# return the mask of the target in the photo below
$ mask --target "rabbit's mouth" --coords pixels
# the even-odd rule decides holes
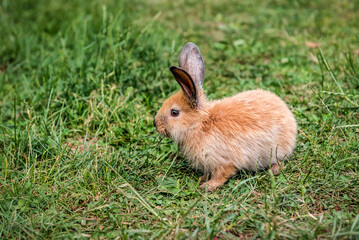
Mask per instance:
[[[164,136],[169,137],[170,137],[170,133],[165,129],[164,134]]]
[[[170,137],[170,135],[167,129],[166,128],[161,125],[163,124],[155,124],[155,129],[156,127],[157,132],[166,137]]]
[[[165,122],[160,119],[156,119],[156,116],[153,122],[154,125],[157,131],[158,132],[162,135],[166,137],[171,137],[170,132],[167,130]]]
[[[168,129],[158,129],[157,127],[157,131],[162,135],[166,137],[170,137],[170,133],[166,130]]]

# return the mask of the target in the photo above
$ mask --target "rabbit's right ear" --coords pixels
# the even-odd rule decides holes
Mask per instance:
[[[180,85],[187,99],[192,107],[198,108],[199,104],[199,96],[198,91],[202,90],[205,68],[201,53],[200,52],[198,47],[193,43],[189,41],[183,48],[180,54],[179,59],[179,67],[171,66],[170,69],[176,80]]]
[[[204,78],[205,68],[202,56],[199,49],[194,43],[190,42],[183,47],[183,48],[180,54],[179,59],[179,67],[183,69],[190,75],[197,87],[202,88]]]

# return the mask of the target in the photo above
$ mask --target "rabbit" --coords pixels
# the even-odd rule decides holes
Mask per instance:
[[[297,126],[295,118],[285,103],[275,94],[261,89],[245,91],[231,97],[211,101],[207,99],[202,88],[205,70],[203,59],[198,47],[193,43],[189,42],[183,48],[179,57],[179,67],[171,66],[170,71],[182,89],[168,98],[159,110],[154,119],[154,125],[160,134],[169,137],[178,144],[179,148],[185,157],[189,159],[192,167],[203,171],[204,175],[201,180],[207,180],[201,187],[212,191],[226,183],[229,178],[235,175],[237,171],[243,169],[251,171],[256,171],[270,167],[275,175],[284,168],[283,161],[292,153],[296,142]]]

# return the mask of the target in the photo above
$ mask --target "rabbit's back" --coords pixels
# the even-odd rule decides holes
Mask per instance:
[[[287,156],[289,156],[294,149],[297,129],[296,122],[293,115],[284,102],[276,95],[270,92],[262,90],[253,90],[240,93],[234,96],[220,100],[213,101],[208,109],[209,117],[208,124],[204,123],[204,127],[209,133],[209,138],[213,138],[208,143],[212,146],[207,148],[217,152],[222,147],[225,152],[220,155],[227,157],[220,162],[231,161],[239,168],[254,170],[268,167],[272,163],[283,160]],[[221,158],[219,155],[215,157]]]

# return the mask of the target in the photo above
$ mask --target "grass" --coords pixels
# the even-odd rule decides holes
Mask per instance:
[[[1,0],[0,8],[0,239],[80,238],[105,239],[119,238],[232,239],[262,238],[267,239],[354,239],[359,237],[359,61],[359,3],[355,1],[286,1],[282,0],[206,1],[119,1],[101,0],[87,1]],[[210,98],[221,98],[245,90],[258,88],[269,89],[284,99],[295,114],[299,128],[297,148],[280,175],[274,176],[266,171],[257,173],[241,172],[215,193],[208,193],[200,189],[198,179],[201,173],[192,170],[170,140],[161,138],[152,125],[153,117],[165,99],[179,88],[167,68],[176,63],[181,47],[189,41],[195,42],[201,49],[206,65],[205,90]]]

